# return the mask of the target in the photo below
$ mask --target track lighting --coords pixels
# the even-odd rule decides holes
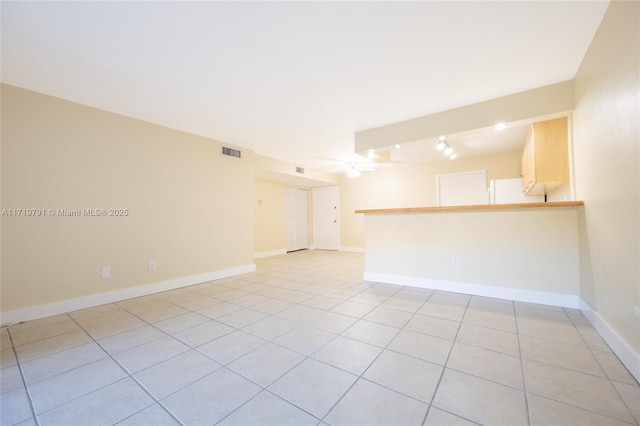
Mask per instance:
[[[443,152],[446,156],[453,160],[457,157],[457,155],[452,148],[448,144],[446,136],[443,135],[438,138],[438,142],[436,145],[436,149]]]

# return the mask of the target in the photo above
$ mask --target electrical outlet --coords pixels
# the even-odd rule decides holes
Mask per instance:
[[[103,267],[101,271],[101,278],[103,279],[110,278],[110,267],[106,266],[108,267]]]
[[[148,262],[148,270],[151,271],[155,271],[156,269],[156,261],[152,261],[154,260]]]
[[[460,259],[457,257],[453,257],[452,260],[452,267],[455,268],[459,268],[460,266]]]

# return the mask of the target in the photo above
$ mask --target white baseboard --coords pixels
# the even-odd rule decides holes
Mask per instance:
[[[274,250],[254,253],[254,258],[261,258],[275,256],[286,254],[286,250],[284,249],[280,249],[278,250]]]
[[[349,252],[353,252],[364,253],[364,247],[356,247],[340,246],[339,251]]]
[[[30,307],[0,313],[0,323],[3,325],[32,320],[88,308],[105,304],[188,286],[247,273],[253,272],[257,269],[255,263],[243,266],[221,270],[148,284],[107,292]]]
[[[580,299],[580,309],[588,320],[603,339],[635,378],[640,383],[640,355],[620,337],[616,331],[595,311],[582,299]]]
[[[485,285],[469,283],[439,280],[417,277],[410,277],[388,274],[365,272],[363,277],[365,281],[369,281],[415,287],[481,296],[510,300],[534,303],[579,309],[579,296],[573,295],[538,291]]]

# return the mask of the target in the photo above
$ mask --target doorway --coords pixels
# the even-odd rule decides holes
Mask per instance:
[[[286,187],[285,212],[286,210],[286,251],[290,252],[309,248],[309,198],[307,189]]]
[[[312,188],[313,210],[313,226],[314,248],[326,250],[339,250],[340,229],[339,224],[339,191],[338,186],[327,186],[329,187]]]
[[[438,175],[436,177],[436,193],[438,206],[452,206],[485,204],[486,200],[486,170]]]

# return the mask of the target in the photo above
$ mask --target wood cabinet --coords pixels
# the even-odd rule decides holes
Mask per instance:
[[[568,141],[567,118],[560,118],[547,121],[535,123],[531,125],[524,147],[521,163],[521,171],[524,183],[524,193],[529,194],[546,194],[569,181]]]

